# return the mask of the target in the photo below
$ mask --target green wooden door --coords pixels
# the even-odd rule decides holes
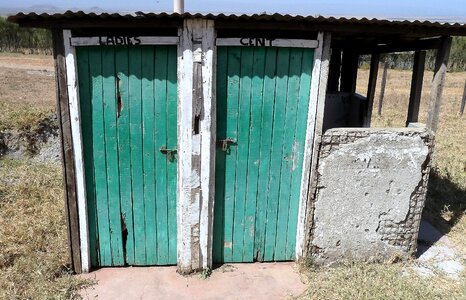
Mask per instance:
[[[94,46],[77,48],[80,102],[88,210],[91,262],[93,266],[154,265],[176,264],[176,155],[168,155],[159,150],[163,147],[170,149],[176,148],[177,134],[177,119],[176,46]]]
[[[314,51],[312,49],[259,47],[219,47],[217,63],[217,140],[222,146],[221,140],[232,139],[222,147],[218,147],[216,155],[216,194],[215,203],[213,255],[214,262],[240,262],[293,260],[295,256],[296,233],[303,158]]]

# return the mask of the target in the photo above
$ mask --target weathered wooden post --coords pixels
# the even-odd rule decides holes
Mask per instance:
[[[424,75],[425,63],[426,55],[426,51],[415,51],[413,70],[410,95],[408,111],[406,126],[410,123],[414,122],[418,122],[419,111],[421,99],[422,87]]]
[[[436,64],[435,63],[434,75],[432,83],[428,112],[427,127],[435,132],[438,128],[439,116],[440,112],[441,100],[444,84],[446,74],[452,39],[451,37],[443,37],[440,46],[437,51]]]
[[[379,68],[380,54],[374,52],[371,56],[371,60],[369,80],[368,84],[367,99],[367,108],[364,123],[364,127],[370,127],[374,100],[377,81],[378,71]]]
[[[460,109],[460,116],[463,116],[466,102],[466,79],[465,82],[464,90],[463,94],[462,101]]]
[[[388,75],[387,72],[387,67],[388,67],[386,62],[384,62],[383,76],[382,79],[380,96],[378,106],[378,115],[381,116],[382,112],[383,101],[385,90]]]

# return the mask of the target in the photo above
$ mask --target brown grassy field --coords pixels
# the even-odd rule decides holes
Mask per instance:
[[[53,165],[2,159],[0,163],[0,299],[68,299],[77,297],[76,290],[82,285],[87,283],[70,274],[68,265],[61,167]],[[414,274],[410,268],[415,262],[404,263],[372,265],[368,264],[350,264],[328,269],[315,268],[311,265],[303,265],[303,271],[309,279],[309,289],[303,297],[310,299],[466,299],[466,279],[464,274],[457,282],[440,275],[427,279]],[[429,197],[424,214],[432,220],[466,253],[466,217],[464,213],[466,202],[466,115],[461,118],[458,114],[466,73],[448,73],[439,130],[436,139],[436,151],[432,179],[429,186]],[[55,110],[55,88],[51,57],[0,54],[0,130],[7,128],[19,129],[29,126]],[[391,127],[404,126],[408,104],[410,72],[390,70],[382,116],[377,116],[374,112],[373,126]],[[432,73],[426,73],[420,120],[425,121]],[[359,70],[358,92],[366,94],[368,70]]]
[[[71,299],[77,297],[76,292],[79,286],[87,283],[71,275],[69,270],[65,213],[64,207],[61,165],[41,164],[25,161],[0,159],[0,299]],[[0,54],[0,131],[4,129],[27,130],[41,119],[55,111],[55,88],[53,68],[53,60],[50,56],[6,54]]]

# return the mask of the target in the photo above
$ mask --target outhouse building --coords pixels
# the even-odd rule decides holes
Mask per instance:
[[[53,35],[59,121],[60,125],[70,252],[73,269],[78,273],[87,272],[94,267],[138,265],[177,265],[182,274],[230,262],[286,261],[309,257],[323,263],[349,258],[387,257],[395,252],[408,256],[414,254],[429,173],[434,131],[437,127],[441,96],[452,35],[466,35],[466,26],[459,24],[281,15],[277,14],[241,15],[172,13],[98,14],[68,11],[62,14],[18,14],[8,19],[22,26],[51,28]],[[380,53],[416,51],[406,128],[373,129],[370,124]],[[424,70],[425,51],[429,49],[438,49],[426,127],[417,123]],[[372,59],[368,95],[355,94],[359,56],[370,53]]]

